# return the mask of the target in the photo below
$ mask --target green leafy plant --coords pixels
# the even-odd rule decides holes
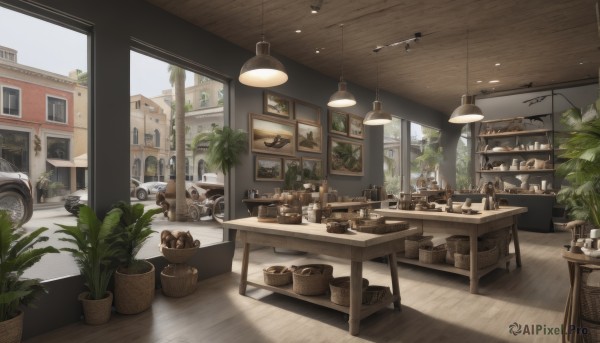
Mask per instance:
[[[115,208],[108,212],[101,222],[89,206],[81,206],[76,226],[71,226],[56,224],[63,229],[56,231],[70,237],[59,240],[71,243],[77,248],[62,248],[61,250],[71,253],[90,292],[89,298],[95,300],[105,298],[109,281],[122,259],[122,245],[115,229],[119,224],[122,213],[121,209]]]
[[[48,237],[40,235],[49,229],[43,227],[26,234],[21,230],[15,230],[9,214],[5,211],[0,211],[0,321],[4,321],[15,317],[18,313],[18,309],[22,306],[31,306],[33,301],[46,291],[40,279],[22,279],[21,277],[26,270],[38,262],[46,253],[56,253],[60,252],[56,248],[49,246],[41,248],[33,248],[37,244],[47,241]]]
[[[123,250],[122,259],[122,264],[126,269],[118,271],[130,274],[142,273],[148,271],[148,265],[136,259],[137,254],[146,242],[155,231],[151,229],[151,224],[154,215],[162,213],[162,208],[150,209],[144,213],[144,205],[139,203],[133,205],[122,201],[115,204],[113,207],[120,210],[122,213],[119,223],[114,231],[118,236],[118,240],[121,245]]]
[[[230,169],[239,163],[241,154],[247,152],[247,141],[248,143],[247,133],[241,130],[236,130],[227,126],[220,128],[217,124],[213,124],[211,133],[201,133],[194,138],[192,145],[194,147],[203,142],[209,142],[207,156],[207,160],[209,164],[222,171],[225,176]]]

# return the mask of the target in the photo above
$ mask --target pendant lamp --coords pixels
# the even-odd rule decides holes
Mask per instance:
[[[242,66],[239,77],[239,81],[243,84],[248,86],[265,88],[277,86],[283,84],[288,80],[288,76],[282,63],[278,60],[270,55],[270,44],[265,40],[264,29],[264,0],[261,6],[261,40],[256,45],[256,55],[250,59]]]
[[[356,104],[355,97],[351,93],[347,91],[347,85],[343,77],[343,64],[344,58],[343,29],[343,24],[340,24],[341,29],[342,33],[342,51],[341,74],[340,81],[338,84],[338,90],[331,96],[327,105],[330,107],[334,107],[339,108],[352,106]]]
[[[382,104],[379,99],[379,61],[377,57],[377,70],[376,75],[377,80],[376,85],[376,98],[373,104],[373,110],[368,112],[363,120],[363,124],[368,125],[382,125],[390,123],[392,120],[392,115],[382,110]],[[376,57],[379,51],[375,51]]]
[[[450,123],[462,124],[474,122],[482,120],[484,117],[482,112],[480,108],[475,105],[475,96],[469,95],[469,74],[468,70],[469,50],[469,32],[467,29],[467,47],[466,70],[466,93],[461,98],[461,105],[454,110],[449,119]]]

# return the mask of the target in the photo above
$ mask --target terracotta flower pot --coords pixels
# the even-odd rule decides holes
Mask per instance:
[[[150,262],[144,261],[149,266],[150,270],[144,273],[132,274],[128,274],[126,269],[120,269],[115,272],[115,289],[114,291],[116,312],[123,314],[134,314],[142,312],[151,307],[154,299],[155,291],[155,268]]]
[[[8,320],[0,322],[0,343],[16,343],[21,342],[23,327],[23,319],[24,315],[21,310],[18,315]]]
[[[94,325],[98,325],[103,324],[109,321],[111,314],[111,310],[113,298],[113,292],[107,291],[105,298],[96,300],[88,299],[89,292],[84,292],[80,294],[78,298],[82,303],[85,321],[87,324]]]

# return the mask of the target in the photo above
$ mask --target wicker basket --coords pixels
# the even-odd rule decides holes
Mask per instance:
[[[199,247],[187,248],[181,249],[169,248],[165,246],[161,245],[160,250],[164,257],[171,263],[185,263],[197,253]]]
[[[280,224],[301,224],[302,222],[302,215],[299,213],[285,213],[285,214],[277,216],[277,222]]]
[[[469,236],[454,235],[446,238],[447,253],[446,256],[446,263],[451,264],[449,265],[454,265],[454,253],[458,253],[464,255],[468,255],[470,252],[470,241]]]
[[[374,286],[368,286],[363,292],[362,303],[368,305],[375,304],[379,302],[389,295],[391,295],[390,287],[372,285]]]
[[[417,259],[419,256],[419,249],[424,247],[433,246],[432,240],[433,236],[428,236],[419,235],[413,236],[406,237],[405,242],[405,257],[408,258]]]
[[[493,246],[478,252],[478,269],[486,268],[493,265],[497,263],[499,258],[497,246]],[[470,270],[470,254],[464,254],[454,253],[454,266],[458,268],[463,269]]]
[[[431,264],[444,263],[445,261],[447,249],[446,244],[442,244],[437,246],[423,247],[419,249],[419,261],[423,263]]]
[[[263,270],[265,284],[278,287],[286,285],[292,283],[292,270],[291,270],[284,266],[272,266]]]
[[[173,297],[184,297],[194,292],[198,283],[198,272],[196,268],[185,265],[169,265],[163,269],[161,273],[161,279],[162,291],[166,296]]]
[[[0,343],[8,343],[21,342],[22,335],[23,329],[23,321],[24,315],[23,311],[19,311],[18,315],[10,319],[0,322]]]
[[[509,252],[509,245],[511,241],[511,231],[507,228],[487,233],[482,235],[482,239],[487,240],[493,240],[498,247],[500,256],[508,256]]]
[[[585,280],[587,280],[589,274],[593,272],[600,273],[599,267],[591,266],[582,266],[581,269],[583,281],[581,287],[581,315],[584,320],[600,323],[600,287],[591,286],[586,284]]]
[[[581,327],[587,329],[587,334],[579,335],[583,337],[583,342],[586,343],[596,343],[600,342],[600,323],[593,322],[585,320],[581,320]]]
[[[333,267],[331,265],[319,264],[300,265],[293,273],[293,292],[302,295],[320,295],[325,294],[329,286],[329,282],[332,278]]]
[[[329,283],[330,290],[331,294],[330,299],[333,303],[343,306],[350,306],[350,277],[348,276],[343,277],[333,278]],[[368,287],[369,283],[368,279],[362,278],[362,287],[363,291]]]

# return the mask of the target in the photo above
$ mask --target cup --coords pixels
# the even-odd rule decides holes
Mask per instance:
[[[547,188],[547,180],[542,180],[541,183],[541,188],[544,192]]]
[[[534,141],[534,150],[539,150],[540,148],[540,143],[536,141],[535,143]]]

